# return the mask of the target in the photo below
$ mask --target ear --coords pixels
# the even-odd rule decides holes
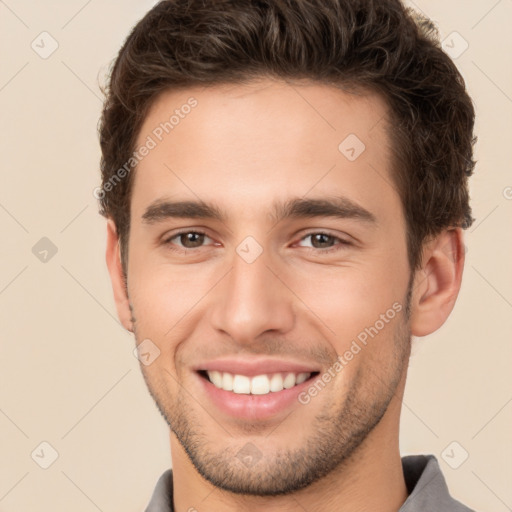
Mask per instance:
[[[129,300],[121,263],[119,240],[115,224],[112,219],[108,219],[107,224],[107,237],[106,260],[107,265],[111,280],[118,316],[124,328],[133,333],[133,328],[132,317],[129,304]]]
[[[447,319],[453,308],[460,289],[465,257],[462,228],[452,228],[443,231],[425,246],[422,256],[422,267],[415,274],[411,303],[411,318],[410,322],[411,332],[414,336],[425,336],[439,329]]]

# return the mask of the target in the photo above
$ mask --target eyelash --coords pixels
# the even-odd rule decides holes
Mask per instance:
[[[313,231],[304,235],[300,240],[301,241],[309,237],[316,235],[325,235],[332,238],[335,241],[340,243],[336,246],[325,249],[318,249],[313,247],[305,248],[312,251],[323,255],[338,251],[347,246],[351,246],[353,244],[346,240],[340,238],[327,232],[321,231]],[[176,247],[170,242],[183,234],[188,234],[192,233],[207,236],[205,237],[211,238],[204,231],[198,230],[184,230],[174,234],[163,241],[164,245],[168,246],[170,250],[174,251],[181,254],[187,254],[195,250],[202,248],[203,246],[195,248],[186,248]]]

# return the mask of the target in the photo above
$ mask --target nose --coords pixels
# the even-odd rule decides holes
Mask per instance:
[[[295,321],[293,306],[294,294],[281,279],[265,251],[252,262],[248,262],[235,252],[233,256],[231,269],[215,288],[215,293],[212,297],[212,304],[211,321],[214,328],[225,333],[238,343],[249,345],[257,342],[260,335],[268,331],[283,334],[292,329]]]

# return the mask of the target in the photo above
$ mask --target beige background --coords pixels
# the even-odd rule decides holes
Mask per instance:
[[[101,104],[98,84],[133,24],[155,3],[147,0],[66,0],[47,2],[0,0],[0,94],[1,122],[0,253],[0,440],[0,511],[143,511],[159,475],[170,465],[167,428],[147,392],[133,353],[134,341],[118,324],[104,259],[105,225],[91,191],[99,184],[99,147],[96,130]],[[434,453],[438,458],[454,496],[479,511],[502,512],[512,509],[512,384],[510,368],[512,360],[512,178],[511,167],[512,125],[512,0],[474,0],[470,1],[418,0],[415,5],[438,23],[441,35],[461,50],[462,40],[451,35],[454,30],[470,45],[456,60],[477,107],[477,170],[471,186],[476,223],[467,234],[467,264],[459,301],[449,321],[434,335],[415,341],[402,420],[401,447],[403,454]],[[44,264],[31,249],[43,237],[49,238],[59,251]],[[51,49],[49,36],[37,36],[45,30],[58,42],[58,49],[45,60],[31,48],[32,41]],[[48,470],[37,465],[49,461],[51,451],[40,442],[48,442],[59,454]],[[452,469],[441,454],[454,441],[444,457],[453,465],[461,461],[465,449],[470,457],[457,469]]]

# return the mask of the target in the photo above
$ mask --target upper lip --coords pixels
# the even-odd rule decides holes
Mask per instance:
[[[319,372],[318,368],[310,363],[304,363],[286,360],[263,358],[253,358],[248,359],[246,358],[221,358],[203,363],[195,367],[195,371],[217,371],[248,376],[250,377],[264,374],[285,373],[308,373]]]

